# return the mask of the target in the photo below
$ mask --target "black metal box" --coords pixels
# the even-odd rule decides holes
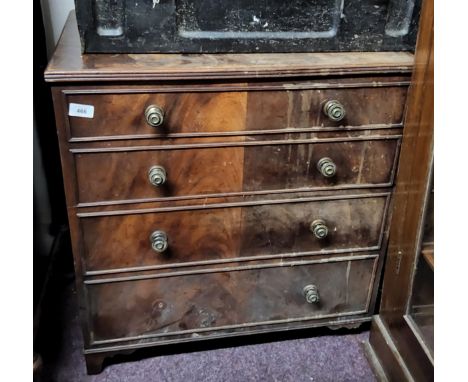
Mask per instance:
[[[124,53],[163,52],[209,53],[218,52],[314,52],[337,51],[389,51],[414,50],[421,0],[75,0],[77,17],[83,52]]]

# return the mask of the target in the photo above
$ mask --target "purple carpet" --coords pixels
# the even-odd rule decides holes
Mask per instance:
[[[303,382],[376,381],[365,356],[362,344],[368,337],[368,331],[355,331],[350,334],[334,334],[330,331],[325,335],[315,335],[310,338],[303,338],[222,348],[184,353],[184,345],[179,346],[179,353],[153,356],[144,355],[130,361],[128,358],[111,359],[100,375],[87,376],[82,352],[82,341],[77,310],[76,295],[72,287],[65,287],[53,306],[61,312],[60,322],[52,323],[52,330],[61,332],[58,337],[49,336],[49,347],[59,349],[54,352],[47,351],[43,353],[44,364],[41,382],[121,381],[130,382],[205,382],[238,381],[242,382],[259,381]]]

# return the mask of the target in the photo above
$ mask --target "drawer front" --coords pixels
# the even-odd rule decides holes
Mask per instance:
[[[142,151],[90,153],[75,154],[76,171],[78,182],[78,200],[83,203],[198,196],[203,195],[274,191],[278,192],[327,188],[343,188],[354,187],[387,186],[392,184],[396,157],[399,144],[399,138],[343,142],[274,144],[250,146],[198,148],[181,149],[173,148]],[[152,184],[150,180],[150,169],[156,166],[163,167],[165,179],[163,184]],[[324,170],[334,168],[332,176]],[[325,162],[324,167],[318,165]]]
[[[348,258],[344,260],[312,264],[308,263],[293,263],[271,268],[266,265],[253,269],[243,269],[228,271],[213,271],[209,273],[98,284],[89,284],[87,288],[90,304],[90,319],[95,346],[110,340],[192,335],[217,330],[238,328],[243,331],[250,326],[296,322],[367,313],[377,259],[371,256],[364,256],[359,259]],[[306,292],[311,302],[306,302]]]
[[[406,86],[301,90],[208,92],[121,94],[71,94],[66,96],[66,102],[94,106],[94,118],[69,117],[70,136],[75,139],[130,138],[162,136],[226,134],[241,134],[248,132],[280,131],[284,129],[301,129],[327,127],[372,125],[392,125],[402,123],[407,90]],[[330,100],[338,100],[345,109],[345,117],[340,121],[332,121],[324,112],[324,104]],[[155,105],[162,109],[165,118],[161,126],[153,127],[148,124],[144,112],[151,105]]]
[[[321,200],[317,198],[267,201],[251,206],[228,207],[198,206],[194,209],[112,216],[89,216],[80,218],[85,266],[86,271],[101,271],[148,266],[166,267],[206,263],[216,263],[230,261],[284,256],[290,254],[296,256],[302,254],[319,254],[358,250],[378,249],[381,244],[388,194],[372,194],[368,196],[352,196],[348,199],[336,200]],[[164,252],[157,252],[151,247],[150,236],[157,231],[166,233],[168,247]],[[324,224],[329,231],[325,238],[317,238],[316,233]],[[316,225],[322,219],[323,224]]]

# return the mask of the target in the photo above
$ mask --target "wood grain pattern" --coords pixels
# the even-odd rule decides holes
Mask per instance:
[[[369,290],[373,277],[375,259],[359,260],[352,260],[342,262],[295,266],[285,266],[277,268],[214,273],[210,274],[147,280],[88,286],[88,290],[91,308],[90,319],[93,330],[93,341],[120,340],[131,337],[145,336],[180,335],[187,331],[197,332],[200,328],[199,335],[203,335],[203,331],[230,326],[246,326],[290,319],[312,319],[327,316],[331,317],[366,311],[368,307]],[[314,284],[319,288],[320,301],[317,305],[309,304],[305,301],[302,290],[308,284]]]
[[[403,86],[378,87],[339,89],[226,92],[217,93],[209,92],[109,94],[69,94],[66,98],[66,103],[74,103],[94,106],[94,118],[69,117],[70,133],[71,139],[97,139],[107,137],[135,138],[154,137],[170,135],[175,137],[188,134],[197,135],[235,133],[240,134],[246,131],[260,133],[265,130],[302,129],[300,128],[376,125],[397,125],[402,123],[407,88]],[[345,119],[339,122],[333,122],[323,112],[323,104],[332,99],[337,100],[342,103],[347,112]],[[148,125],[145,119],[144,112],[149,105],[157,105],[165,111],[164,125],[155,128]]]
[[[69,117],[70,131],[72,138],[116,136],[139,136],[177,134],[202,132],[203,133],[227,131],[233,131],[242,132],[245,128],[245,111],[247,94],[243,92],[204,93],[188,93],[111,94],[89,95],[71,95],[67,96],[67,102],[94,106],[95,117],[91,119],[76,117]],[[147,107],[154,104],[162,108],[165,113],[163,126],[158,127],[151,127],[145,120],[144,112]]]
[[[414,57],[407,53],[339,53],[208,55],[81,55],[75,21],[72,15],[44,77],[52,84],[72,241],[85,351],[89,372],[99,372],[104,357],[142,347],[327,325],[340,326],[357,325],[369,319],[373,311],[387,239],[387,214],[392,188],[394,167],[398,155],[409,76]],[[323,99],[333,97],[345,104],[349,116],[341,123],[329,123],[321,114]],[[164,193],[146,186],[147,166],[161,163],[167,168],[170,182]],[[158,131],[145,125],[143,110],[150,103],[158,103],[166,109],[166,126]],[[92,120],[68,118],[68,102],[94,104],[96,113]],[[315,308],[303,302],[301,292],[305,282],[319,282],[322,304]],[[339,167],[336,177],[327,181],[319,176],[314,163],[323,156],[331,157]],[[158,228],[169,234],[169,250],[161,256],[151,249],[149,235]],[[328,238],[319,242],[308,229],[315,218],[324,218],[330,229]]]
[[[184,79],[200,79],[254,77],[279,77],[317,75],[322,76],[335,74],[384,73],[388,72],[399,73],[411,72],[413,61],[413,55],[407,52],[304,53],[292,54],[146,54],[86,54],[82,56],[75,15],[71,12],[56,51],[49,64],[44,76],[48,82],[99,81]]]
[[[403,115],[407,88],[402,86],[388,87],[370,87],[339,89],[326,89],[295,91],[290,90],[284,91],[274,91],[252,92],[248,93],[246,130],[254,129],[258,130],[275,129],[281,129],[287,127],[301,128],[310,127],[327,127],[373,125],[379,124],[384,125],[399,124],[403,122]],[[330,120],[323,112],[323,105],[329,100],[337,100],[343,105],[346,111],[346,116],[342,121],[336,122]]]
[[[419,248],[424,226],[423,213],[429,187],[433,154],[434,102],[434,0],[424,0],[422,9],[420,28],[415,59],[415,69],[408,97],[408,107],[400,161],[401,165],[397,174],[394,209],[391,224],[388,251],[384,274],[381,308],[379,315],[375,320],[381,322],[388,332],[388,336],[399,356],[400,363],[387,363],[390,341],[374,341],[379,335],[372,333],[379,329],[375,325],[371,331],[370,343],[381,360],[387,376],[402,374],[402,370],[408,370],[411,376],[407,379],[418,381],[432,381],[434,377],[434,362],[428,354],[414,329],[407,319],[408,307],[412,295],[416,264],[420,256]]]
[[[431,169],[433,150],[434,104],[433,93],[434,89],[433,82],[434,59],[433,42],[433,11],[427,10],[426,16],[421,18],[421,29],[426,32],[421,34],[418,43],[419,48],[416,58],[416,64],[412,87],[410,89],[404,134],[400,158],[400,163],[406,164],[399,167],[395,195],[395,208],[392,220],[389,245],[387,269],[384,279],[382,301],[382,316],[391,323],[393,317],[397,320],[401,320],[401,315],[405,313],[408,299],[411,292],[411,283],[414,266],[418,250],[422,216]],[[433,8],[432,0],[428,0],[426,9]],[[384,293],[387,287],[392,293]]]
[[[320,140],[310,144],[294,144],[292,139],[290,145],[267,145],[253,148],[249,147],[244,149],[244,191],[264,190],[271,189],[285,190],[294,188],[317,189],[328,187],[334,187],[339,188],[348,186],[367,187],[380,184],[391,185],[393,181],[393,168],[399,146],[399,138],[391,139],[335,142],[322,144]],[[336,174],[329,178],[323,176],[317,168],[317,163],[324,157],[330,158],[336,166]]]
[[[166,150],[156,151],[139,151],[133,152],[76,154],[75,159],[78,186],[78,201],[84,203],[179,197],[252,192],[262,191],[281,192],[300,189],[309,190],[324,188],[360,187],[391,185],[393,181],[393,171],[400,140],[395,138],[391,140],[379,140],[348,142],[300,144],[278,145],[216,148],[184,149],[177,150],[170,147]],[[167,175],[166,184],[156,187],[148,181],[148,169],[156,164],[165,168]],[[337,166],[337,174],[330,178],[324,177],[317,168],[317,162],[324,157],[330,157]]]
[[[250,258],[263,255],[278,255],[290,253],[329,253],[334,250],[377,249],[380,245],[386,208],[387,196],[343,200],[338,200],[295,203],[294,202],[238,208],[214,208],[183,211],[81,218],[84,268],[88,271],[141,267],[152,265],[163,265],[168,267],[172,264],[188,262],[216,262],[216,260]],[[158,254],[152,250],[149,239],[154,230],[162,230],[168,235],[169,249],[163,254]],[[324,219],[328,226],[329,234],[326,239],[318,240],[310,231],[310,224],[317,219]]]
[[[121,153],[82,154],[76,155],[76,168],[79,185],[79,199],[81,203],[146,199],[237,192],[242,191],[243,177],[243,147],[199,149],[156,151],[144,151]],[[166,183],[160,186],[155,186],[150,183],[148,177],[148,170],[155,165],[165,167],[167,178]]]

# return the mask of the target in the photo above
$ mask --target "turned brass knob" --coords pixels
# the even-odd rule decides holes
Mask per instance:
[[[330,119],[335,122],[340,121],[345,117],[346,113],[344,106],[338,101],[336,100],[329,100],[324,104],[323,111],[326,116]]]
[[[151,105],[146,108],[145,113],[145,117],[148,124],[153,127],[157,127],[163,124],[164,120],[164,113],[163,109],[158,106],[154,105]]]
[[[313,234],[314,234],[316,238],[320,239],[324,239],[328,234],[328,229],[325,222],[323,220],[319,219],[314,221],[310,224],[310,229]]]
[[[303,289],[303,293],[305,297],[307,302],[311,304],[318,303],[320,300],[318,289],[316,285],[311,284],[306,286]]]
[[[152,248],[155,252],[162,253],[166,250],[168,246],[168,242],[166,233],[163,231],[155,231],[150,235],[150,240]]]
[[[317,164],[317,168],[324,177],[333,177],[336,173],[336,166],[334,162],[330,158],[326,157],[324,157],[319,160]]]
[[[148,174],[148,176],[149,182],[153,185],[158,187],[159,186],[163,185],[166,181],[166,173],[165,169],[161,166],[153,166],[149,169]]]

